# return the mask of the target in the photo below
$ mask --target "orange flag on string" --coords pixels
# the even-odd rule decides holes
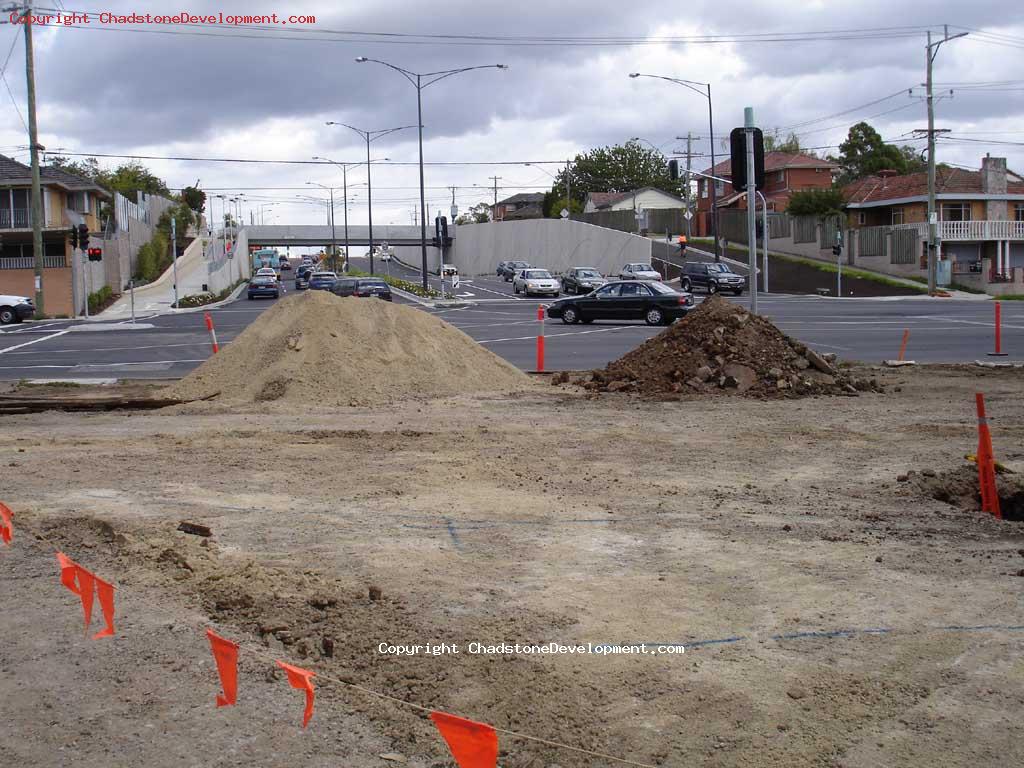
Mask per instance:
[[[95,581],[97,594],[101,607],[106,627],[95,635],[93,639],[115,635],[113,619],[114,619],[114,586],[94,574],[90,574]]]
[[[7,544],[11,543],[13,535],[13,526],[12,522],[13,512],[4,504],[0,501],[0,540]]]
[[[207,634],[215,660],[224,694],[216,697],[217,707],[236,705],[237,699],[237,670],[238,644],[221,637],[208,628]]]
[[[280,667],[286,671],[289,684],[296,689],[305,690],[306,694],[306,704],[304,712],[303,724],[303,728],[306,727],[312,715],[314,703],[314,689],[310,679],[315,675],[312,671],[306,670],[278,660],[276,662]]]
[[[62,553],[58,552],[56,555],[61,568],[61,583],[73,593],[79,596],[82,603],[86,630],[91,622],[91,618],[95,587],[93,575],[88,571],[80,566]]]
[[[430,716],[446,742],[452,754],[460,768],[496,768],[498,752],[497,732],[491,726],[442,712],[434,711]]]

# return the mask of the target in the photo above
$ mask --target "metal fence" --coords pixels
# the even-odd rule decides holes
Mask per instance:
[[[874,256],[885,256],[886,240],[891,228],[882,226],[880,227],[869,227],[858,229],[858,255],[867,257]]]
[[[827,217],[821,224],[819,232],[820,232],[819,247],[823,249],[831,248],[837,244],[837,235],[841,230],[840,224],[835,217]]]
[[[818,236],[817,231],[817,222],[816,218],[808,216],[792,217],[792,230],[794,243],[814,243]]]
[[[916,264],[920,238],[916,229],[900,229],[892,229],[892,251],[890,260],[892,264]]]
[[[31,256],[22,256],[20,257],[6,257],[0,258],[0,270],[9,269],[30,269],[34,268],[34,258]],[[63,268],[68,266],[66,256],[62,254],[60,255],[43,255],[43,264],[44,268]]]

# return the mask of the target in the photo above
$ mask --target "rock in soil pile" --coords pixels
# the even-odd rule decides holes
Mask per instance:
[[[835,367],[833,362],[787,336],[766,318],[753,314],[718,296],[712,296],[681,320],[602,370],[594,370],[582,384],[586,388],[599,391],[633,391],[643,394],[734,392],[757,397],[794,397],[822,394],[856,394],[860,391],[881,391],[876,381],[850,378]]]
[[[513,391],[531,386],[527,376],[451,325],[420,310],[376,299],[342,298],[326,291],[310,291],[283,299],[262,314],[235,339],[188,376],[167,389],[168,396],[189,400],[215,397],[217,402],[241,403],[274,402],[315,406],[373,405],[409,398],[429,398],[481,392]]]

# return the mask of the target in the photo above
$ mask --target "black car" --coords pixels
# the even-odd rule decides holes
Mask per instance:
[[[309,277],[313,270],[312,265],[305,265],[305,264],[298,267],[295,271],[295,286],[296,290],[303,290],[309,287]]]
[[[286,258],[282,258],[279,263],[279,269],[282,271],[288,271],[293,270],[290,261]]]
[[[333,287],[337,280],[337,275],[333,272],[314,272],[310,274],[308,281],[308,288],[311,290],[329,290]]]
[[[497,265],[496,272],[497,277],[501,277],[504,269],[508,262],[506,261],[502,261]]]
[[[530,264],[524,261],[509,261],[504,263],[499,274],[507,282],[511,282],[515,276],[520,270],[529,268]]]
[[[573,267],[564,273],[561,279],[562,289],[566,294],[587,294],[600,287],[607,282],[597,269],[589,267]]]
[[[274,277],[268,276],[255,276],[249,283],[247,291],[249,300],[261,297],[279,298],[280,294],[280,289],[278,281]]]
[[[722,291],[730,291],[737,295],[741,295],[746,286],[747,281],[745,277],[736,273],[725,263],[694,262],[688,262],[683,264],[680,283],[682,291],[688,291],[696,287],[705,288],[710,295]]]
[[[385,281],[377,278],[340,278],[330,290],[338,296],[375,297],[391,302],[393,299],[390,287]]]
[[[666,325],[684,316],[695,307],[691,294],[678,292],[658,281],[612,281],[586,296],[576,296],[562,299],[551,304],[547,311],[548,317],[559,318],[566,324],[573,324],[578,322],[589,323],[599,319],[618,320],[643,320],[649,325]]]

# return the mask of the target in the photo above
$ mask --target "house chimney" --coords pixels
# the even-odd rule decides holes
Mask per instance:
[[[1005,195],[1007,191],[1007,162],[1005,158],[987,156],[983,159],[981,173],[981,190],[984,195]],[[1006,220],[1008,216],[1008,209],[1007,200],[986,200],[986,212],[988,220]]]

